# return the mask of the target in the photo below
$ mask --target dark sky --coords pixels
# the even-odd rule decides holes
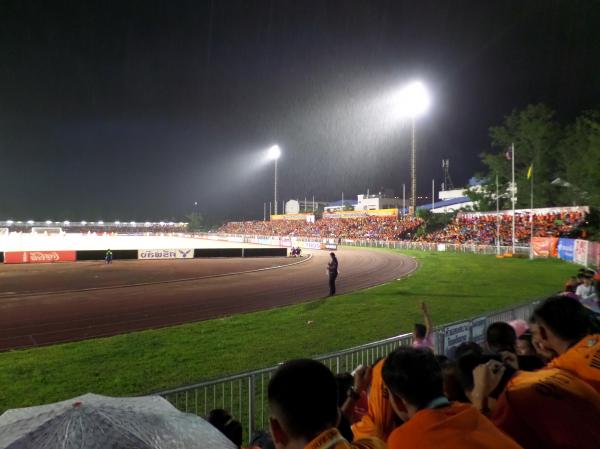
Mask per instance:
[[[57,1],[0,0],[0,219],[140,220],[179,219],[191,211],[196,200],[201,212],[214,217],[261,218],[263,202],[272,199],[273,166],[261,161],[261,150],[276,142],[284,151],[279,167],[281,198],[339,199],[342,190],[346,198],[385,187],[401,192],[402,183],[409,185],[409,129],[405,122],[392,120],[385,99],[402,84],[418,78],[428,85],[434,99],[430,112],[418,122],[418,161],[419,191],[429,193],[432,176],[442,182],[441,158],[449,158],[454,184],[461,185],[480,168],[478,154],[489,148],[488,127],[499,123],[512,109],[543,101],[558,111],[561,119],[570,120],[581,110],[600,107],[600,4],[597,0],[407,1],[246,0],[234,1]]]

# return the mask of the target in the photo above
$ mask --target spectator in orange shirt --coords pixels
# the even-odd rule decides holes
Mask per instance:
[[[548,365],[549,368],[558,368],[568,371],[591,385],[600,394],[600,327],[595,315],[578,302],[563,296],[554,296],[546,300],[536,308],[531,318],[531,329],[536,350],[542,354],[546,354],[553,359]]]
[[[397,416],[391,405],[389,398],[389,392],[382,378],[382,368],[386,359],[381,359],[372,368],[368,368],[364,371],[362,370],[355,372],[355,385],[363,385],[366,383],[357,378],[357,376],[370,376],[370,386],[368,398],[368,410],[359,422],[353,424],[352,429],[355,439],[369,437],[377,437],[385,441],[394,428],[398,426],[408,415],[400,413]]]
[[[558,369],[544,369],[534,372],[517,372],[509,366],[502,363],[499,355],[485,354],[477,345],[465,344],[457,349],[458,363],[465,392],[475,406],[490,415],[493,422],[526,449],[596,449],[600,440],[600,396],[586,383],[566,371]]]
[[[401,347],[388,356],[383,367],[383,378],[390,391],[390,400],[395,411],[401,403],[408,413],[409,420],[392,432],[388,439],[388,448],[393,449],[409,448],[430,449],[452,448],[471,449],[517,449],[522,448],[498,429],[484,416],[470,404],[452,403],[444,396],[442,374],[441,369],[432,352],[424,349]]]
[[[345,449],[357,448],[366,449],[385,449],[385,443],[377,438],[364,439],[351,444],[341,436],[337,428],[340,416],[336,381],[330,370],[319,362],[307,359],[288,361],[276,371],[268,384],[268,399],[271,410],[270,425],[274,444],[277,449]]]

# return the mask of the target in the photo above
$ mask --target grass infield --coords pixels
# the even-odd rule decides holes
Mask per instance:
[[[441,324],[548,295],[560,289],[567,277],[577,271],[574,266],[557,260],[497,259],[492,256],[466,254],[401,251],[419,260],[420,268],[408,278],[358,292],[298,305],[161,329],[131,333],[124,335],[0,354],[0,413],[6,409],[58,401],[87,392],[111,395],[135,395],[165,389],[237,372],[273,365],[287,359],[315,355],[346,348],[409,331],[415,322],[422,322],[418,304],[424,299],[429,305],[434,324]]]

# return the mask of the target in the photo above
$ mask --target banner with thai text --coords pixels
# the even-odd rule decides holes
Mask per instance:
[[[391,208],[389,209],[365,210],[341,211],[324,213],[323,218],[337,219],[342,218],[362,218],[370,216],[387,217],[398,217],[398,208]]]
[[[4,252],[4,263],[10,264],[29,263],[49,263],[75,261],[76,259],[76,251],[25,251],[21,252]]]
[[[556,255],[556,248],[558,244],[558,239],[550,237],[533,237],[531,240],[531,247],[534,257],[548,257]]]
[[[574,262],[583,265],[587,265],[588,247],[588,241],[584,240],[577,239],[575,241],[574,254],[574,259],[573,257]]]
[[[176,259],[192,259],[194,256],[194,249],[145,249],[143,250],[138,250],[138,259],[143,260],[153,260]]]

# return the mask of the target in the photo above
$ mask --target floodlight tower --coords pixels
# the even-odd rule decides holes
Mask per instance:
[[[274,145],[269,148],[267,154],[269,159],[274,161],[274,214],[277,215],[278,213],[278,207],[277,186],[278,174],[277,172],[278,160],[281,155],[281,150],[278,145]]]
[[[399,92],[397,99],[399,110],[402,115],[411,119],[411,187],[410,208],[413,215],[416,211],[416,200],[417,196],[416,189],[416,118],[424,114],[429,107],[430,103],[429,95],[423,84],[419,80],[409,84]]]

